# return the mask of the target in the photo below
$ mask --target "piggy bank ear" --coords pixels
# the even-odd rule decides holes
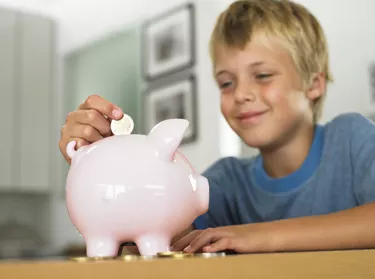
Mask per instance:
[[[163,121],[159,123],[155,126],[153,128],[148,135],[147,140],[151,142],[155,146],[159,152],[159,156],[167,160],[172,160],[174,154],[176,150],[180,144],[184,136],[184,134],[189,125],[188,121],[184,119],[169,119]]]

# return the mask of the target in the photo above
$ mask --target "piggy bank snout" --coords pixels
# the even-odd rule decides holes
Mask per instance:
[[[200,214],[203,214],[207,212],[208,211],[209,203],[209,182],[207,178],[203,176],[199,175],[197,178],[197,186],[198,202],[199,206]]]

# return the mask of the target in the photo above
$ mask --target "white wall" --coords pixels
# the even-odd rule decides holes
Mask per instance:
[[[319,19],[327,35],[330,48],[330,58],[335,82],[329,89],[322,122],[326,122],[333,117],[343,112],[350,111],[354,111],[366,114],[370,113],[375,110],[374,106],[370,102],[370,86],[368,68],[370,63],[375,61],[375,39],[373,35],[375,32],[375,20],[373,14],[375,7],[375,1],[369,0],[358,0],[354,1],[348,0],[299,0],[297,1],[307,6]]]

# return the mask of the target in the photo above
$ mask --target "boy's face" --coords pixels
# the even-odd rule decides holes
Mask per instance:
[[[305,121],[312,121],[311,100],[320,94],[307,94],[302,91],[302,82],[292,59],[286,50],[276,43],[272,43],[265,46],[255,37],[244,50],[219,48],[217,50],[215,69],[216,80],[221,91],[221,111],[231,127],[249,146],[260,148],[272,147],[283,141]]]

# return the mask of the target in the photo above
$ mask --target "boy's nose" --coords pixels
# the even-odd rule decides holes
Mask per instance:
[[[255,101],[256,97],[255,93],[253,91],[252,87],[248,85],[247,86],[241,85],[243,86],[238,86],[235,91],[234,94],[235,101],[238,103],[241,103]]]

